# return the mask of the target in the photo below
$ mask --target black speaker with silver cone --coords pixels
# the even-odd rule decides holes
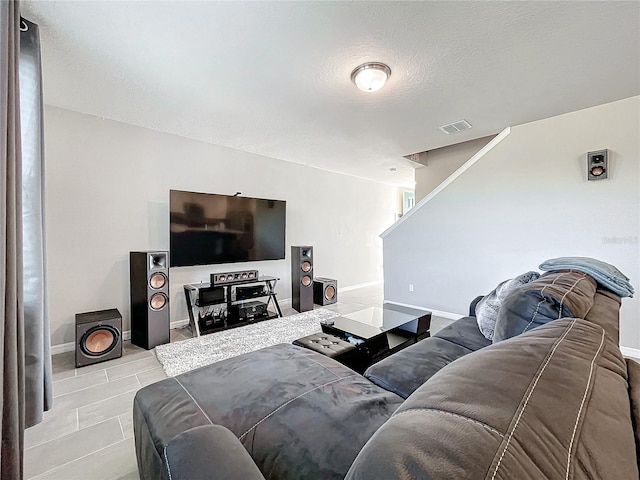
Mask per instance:
[[[323,306],[333,304],[337,302],[337,280],[321,277],[316,277],[313,282],[314,300],[315,304]]]
[[[122,316],[116,308],[106,310],[76,314],[75,318],[76,324],[76,340],[75,363],[77,368],[121,357],[122,353]]]

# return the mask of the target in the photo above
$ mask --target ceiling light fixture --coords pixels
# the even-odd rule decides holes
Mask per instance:
[[[368,62],[356,67],[351,74],[351,79],[359,89],[365,92],[373,92],[378,90],[383,87],[387,80],[391,74],[391,68],[385,64],[377,62]]]

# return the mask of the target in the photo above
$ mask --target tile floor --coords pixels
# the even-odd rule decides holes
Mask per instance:
[[[45,413],[43,422],[25,431],[25,480],[138,480],[138,476],[134,446],[132,418],[132,401],[137,390],[166,377],[152,350],[148,351],[125,342],[122,358],[77,369],[74,368],[74,353],[70,352],[53,356],[54,408]],[[382,304],[383,295],[382,284],[341,292],[335,305],[324,307],[345,314]],[[191,336],[188,327],[171,331],[171,341],[183,340]],[[432,321],[432,333],[447,325],[451,321],[434,317]],[[281,305],[284,316],[296,313],[289,305]]]

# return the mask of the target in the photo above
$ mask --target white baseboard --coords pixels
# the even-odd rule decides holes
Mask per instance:
[[[640,349],[638,349],[627,347],[620,346],[620,349],[622,353],[625,357],[631,357],[636,359],[640,359]]]
[[[458,320],[466,315],[462,315],[438,310],[427,307],[408,304],[393,301],[389,301],[385,300],[384,303],[386,303],[401,306],[415,309],[419,310],[430,311],[434,317],[435,316],[452,320]]]
[[[178,320],[170,323],[170,329],[174,329],[181,328],[188,325],[190,321],[187,317],[186,319]]]
[[[345,292],[354,290],[370,286],[377,285],[382,283],[382,280],[377,280],[375,281],[358,284],[353,285],[345,287],[338,287],[338,292]]]

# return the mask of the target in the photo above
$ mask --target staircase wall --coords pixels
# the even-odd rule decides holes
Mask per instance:
[[[430,308],[453,316],[466,314],[469,303],[475,296],[487,293],[503,280],[536,268],[543,260],[561,256],[586,256],[600,259],[616,266],[630,278],[633,285],[640,293],[640,96],[622,100],[514,127],[492,149],[473,164],[461,167],[464,171],[445,187],[439,187],[383,234],[385,301]],[[634,299],[624,299],[621,314],[621,345],[635,349],[640,349],[639,292]],[[610,153],[609,180],[586,181],[586,152],[607,148]]]

